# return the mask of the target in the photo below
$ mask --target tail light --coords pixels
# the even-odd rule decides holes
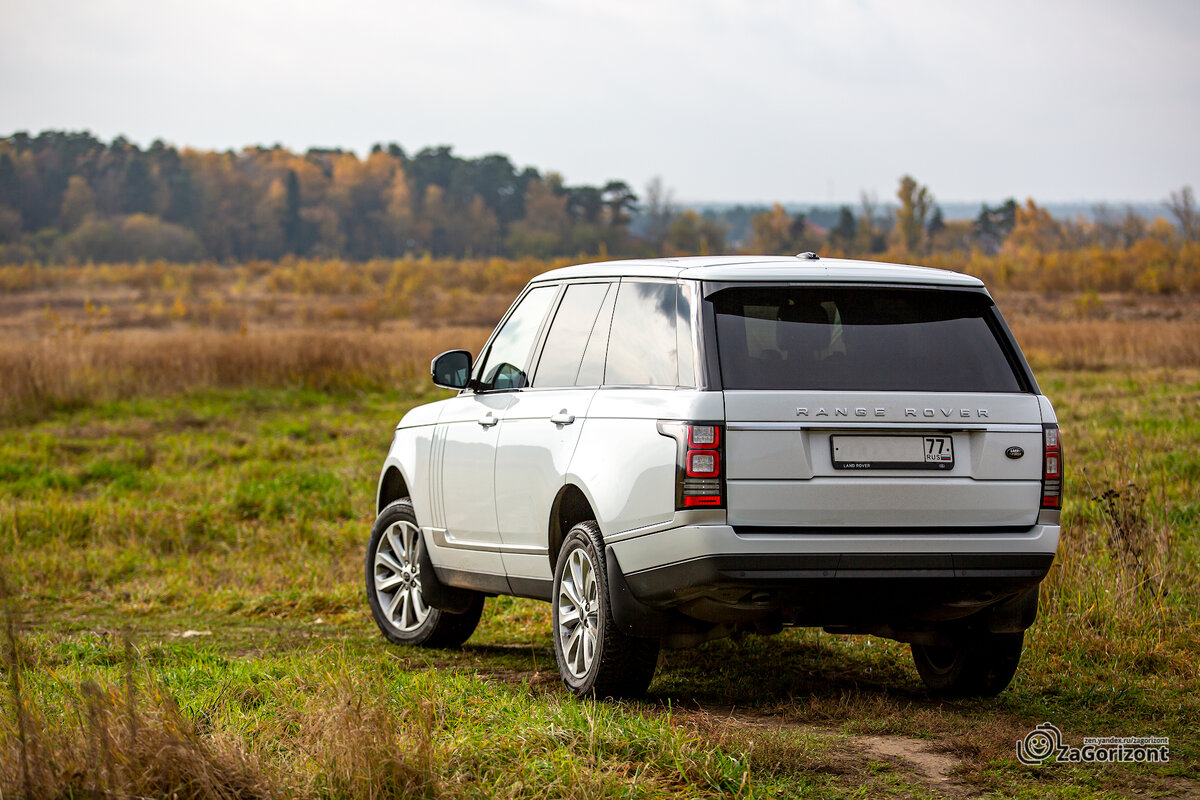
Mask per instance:
[[[1055,424],[1045,424],[1043,428],[1044,438],[1042,509],[1059,509],[1061,505],[1062,472],[1063,468],[1061,439],[1060,428]]]
[[[661,421],[657,425],[660,434],[674,438],[677,444],[676,473],[676,510],[699,508],[723,508],[725,504],[725,482],[722,470],[724,442],[723,426],[717,423]]]

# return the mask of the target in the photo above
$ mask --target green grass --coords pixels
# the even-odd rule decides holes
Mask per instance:
[[[666,652],[645,703],[584,703],[570,699],[557,680],[546,605],[507,598],[489,599],[481,627],[462,651],[426,651],[388,646],[371,623],[360,584],[376,477],[396,419],[421,398],[384,393],[330,394],[304,390],[220,391],[106,404],[0,430],[0,565],[10,589],[19,660],[7,659],[0,736],[0,791],[9,796],[22,785],[15,680],[28,716],[25,752],[36,755],[44,785],[81,795],[98,785],[185,797],[225,796],[212,787],[243,787],[242,796],[384,797],[935,796],[951,790],[863,747],[864,735],[893,734],[920,739],[958,759],[952,790],[1032,797],[1100,797],[1195,791],[1200,773],[1200,565],[1200,374],[1191,369],[1130,372],[1040,374],[1063,424],[1068,472],[1063,542],[1013,687],[994,700],[941,702],[924,695],[905,646],[871,637],[836,637],[808,630],[710,643],[696,650]],[[1072,744],[1087,735],[1169,735],[1173,762],[1165,767],[1022,767],[1015,761],[1014,741],[1043,719],[1057,723]],[[111,740],[112,751],[135,755],[142,739],[190,751],[189,771],[158,774],[145,755],[138,778],[107,767],[95,748]]]

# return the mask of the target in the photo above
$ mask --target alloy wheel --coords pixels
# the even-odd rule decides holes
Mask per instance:
[[[392,525],[379,539],[374,559],[374,586],[379,606],[389,623],[400,631],[411,632],[419,628],[431,612],[421,595],[420,570],[417,555],[421,535],[417,526],[407,521],[401,521]]]
[[[558,621],[557,632],[562,653],[568,670],[575,679],[582,679],[588,672],[597,656],[599,619],[599,589],[593,564],[586,551],[579,547],[571,552],[560,582],[557,600]]]

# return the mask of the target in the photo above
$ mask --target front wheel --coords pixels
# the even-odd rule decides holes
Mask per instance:
[[[578,697],[615,698],[640,696],[648,688],[656,668],[659,646],[657,639],[631,637],[622,633],[613,621],[609,604],[603,542],[598,525],[593,520],[577,524],[569,531],[559,554],[554,575],[552,612],[556,658],[563,682]]]
[[[950,696],[974,696],[989,697],[997,695],[1008,686],[1015,674],[1023,647],[1023,633],[982,633],[965,638],[951,646],[941,647],[912,644],[911,649],[915,665],[924,683],[933,693]]]
[[[435,647],[458,647],[469,638],[477,626],[483,608],[483,594],[477,594],[465,612],[457,614],[436,609],[425,602],[421,586],[420,552],[425,546],[410,500],[406,498],[392,503],[381,512],[376,521],[368,544],[365,575],[368,601],[374,619],[384,636],[393,643]]]

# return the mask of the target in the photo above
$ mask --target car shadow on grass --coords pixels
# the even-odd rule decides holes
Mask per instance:
[[[651,703],[700,706],[766,707],[803,700],[843,698],[848,695],[871,695],[905,703],[930,702],[919,683],[904,645],[860,636],[849,646],[831,636],[789,633],[772,637],[750,636],[738,639],[723,639],[685,650],[663,650],[655,677],[646,697]],[[506,680],[540,685],[559,681],[553,648],[540,637],[527,643],[497,641],[471,642],[441,661],[444,666],[475,669],[478,673]]]
[[[843,698],[848,695],[874,695],[912,703],[927,699],[916,680],[915,671],[907,661],[907,647],[874,639],[866,647],[863,636],[851,648],[832,643],[831,637],[786,634],[774,637],[750,636],[740,640],[728,639],[711,642],[695,649],[663,651],[650,695],[661,701],[727,706],[760,707],[800,701]]]

